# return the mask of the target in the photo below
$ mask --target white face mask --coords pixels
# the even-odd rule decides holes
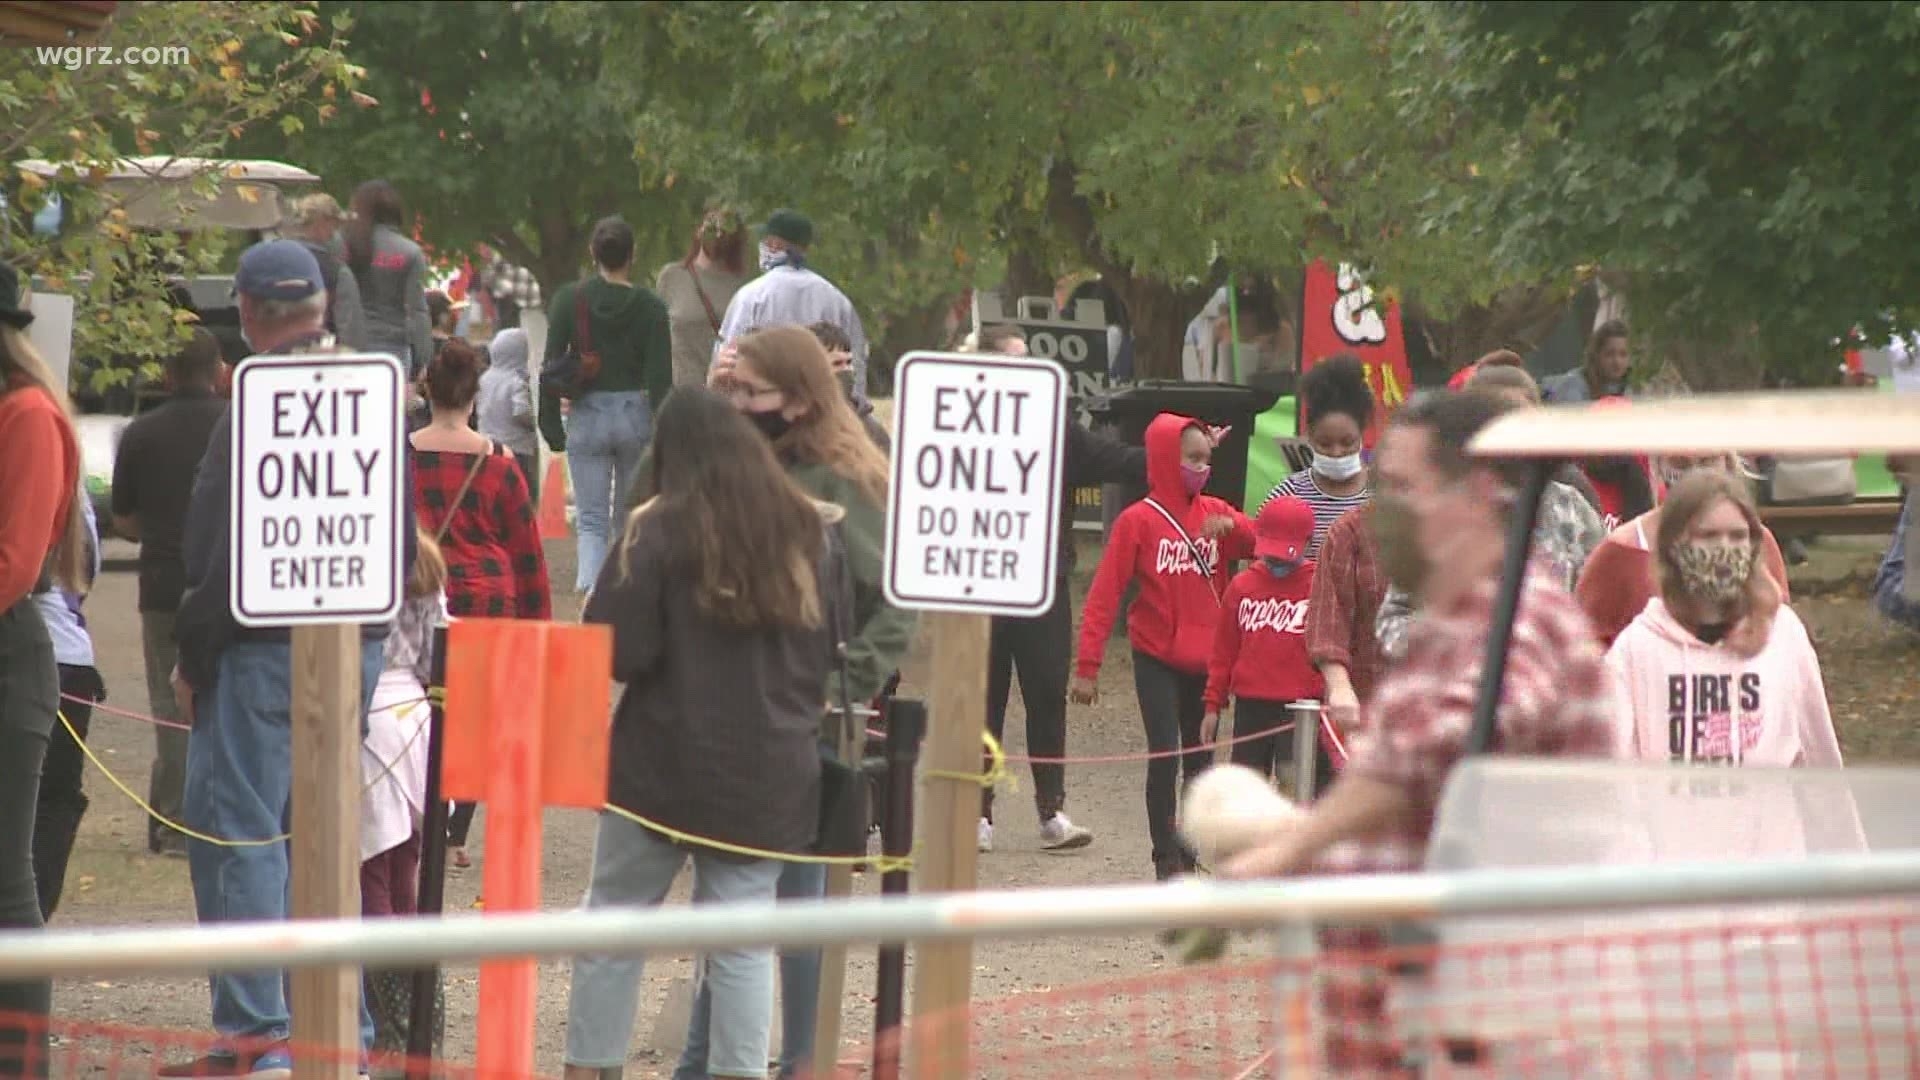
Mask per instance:
[[[1343,482],[1351,480],[1360,474],[1364,468],[1361,454],[1357,453],[1336,457],[1327,456],[1315,451],[1311,468],[1314,474],[1335,482]]]
[[[762,272],[767,271],[785,262],[784,251],[772,247],[763,240],[759,246],[759,265]]]

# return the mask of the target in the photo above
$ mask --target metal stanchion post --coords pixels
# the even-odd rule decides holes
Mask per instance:
[[[893,699],[887,706],[884,791],[885,809],[882,819],[882,852],[890,858],[906,857],[912,849],[915,769],[927,721],[926,703],[910,699]],[[874,1080],[897,1080],[900,1072],[900,1052],[906,981],[904,942],[883,944],[878,951],[873,1068]],[[883,895],[903,895],[909,891],[911,875],[909,870],[890,869],[882,876]]]
[[[1319,701],[1303,700],[1290,703],[1287,708],[1293,719],[1293,762],[1296,802],[1302,804],[1312,801],[1316,786],[1318,735],[1322,706]]]
[[[448,811],[440,792],[445,719],[442,701],[431,701],[426,784],[424,799],[422,849],[417,909],[421,915],[438,915],[443,909]],[[426,1080],[430,1072],[426,1064],[432,1059],[435,1010],[441,973],[437,965],[418,969],[413,976],[407,1052],[407,1080]],[[430,690],[444,690],[446,678],[447,629],[443,625],[434,631]]]

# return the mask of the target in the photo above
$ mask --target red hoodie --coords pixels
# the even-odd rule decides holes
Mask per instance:
[[[1236,575],[1226,593],[1223,618],[1219,618],[1210,660],[1204,700],[1207,712],[1222,712],[1229,698],[1284,702],[1322,697],[1325,681],[1307,654],[1305,636],[1315,565],[1309,560],[1285,578],[1275,578],[1264,565],[1254,565]]]
[[[1182,481],[1180,441],[1185,430],[1204,426],[1191,418],[1163,412],[1150,423],[1145,436],[1149,497],[1127,507],[1117,518],[1084,606],[1076,675],[1090,679],[1097,675],[1120,600],[1127,586],[1137,579],[1142,587],[1129,612],[1128,631],[1133,647],[1184,673],[1199,674],[1206,672],[1222,598],[1230,577],[1227,566],[1252,556],[1253,534],[1246,516],[1223,500],[1210,495],[1188,496]],[[1153,506],[1155,501],[1180,524],[1211,565],[1204,570],[1198,567],[1179,531]],[[1233,531],[1217,540],[1201,536],[1205,520],[1224,515],[1234,519]]]

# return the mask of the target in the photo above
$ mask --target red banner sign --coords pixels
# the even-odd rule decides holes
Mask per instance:
[[[1362,360],[1377,405],[1373,421],[1365,436],[1365,446],[1372,448],[1383,425],[1412,390],[1412,380],[1398,303],[1376,303],[1373,293],[1351,267],[1343,264],[1337,270],[1318,260],[1306,270],[1302,304],[1300,366],[1302,374],[1319,361],[1345,353]]]

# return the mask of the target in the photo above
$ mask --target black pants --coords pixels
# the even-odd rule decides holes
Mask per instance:
[[[471,827],[477,808],[477,803],[469,802],[456,802],[449,817],[448,834],[448,842],[450,846],[463,847],[467,845]]]
[[[513,456],[521,471],[528,487],[531,501],[537,512],[539,505],[541,478],[539,474],[537,453],[525,454],[515,452]]]
[[[997,741],[1003,737],[1013,675],[1017,669],[1026,717],[1026,749],[1030,757],[1058,759],[1065,756],[1067,695],[1072,655],[1072,614],[1068,590],[1063,582],[1049,611],[1029,618],[997,617],[992,620],[988,682],[987,727]],[[1031,763],[1036,808],[1042,824],[1065,806],[1064,764],[1036,760]],[[991,787],[983,789],[982,816],[991,819],[994,793]]]
[[[1240,698],[1235,700],[1232,763],[1251,768],[1270,778],[1277,777],[1277,768],[1281,763],[1292,764],[1296,737],[1292,731],[1278,731],[1292,718],[1284,702]],[[1316,797],[1329,786],[1333,775],[1333,763],[1315,731],[1315,779],[1313,791]],[[1251,739],[1245,738],[1260,732],[1272,732],[1263,737]]]
[[[1205,673],[1182,673],[1136,649],[1133,654],[1136,692],[1150,752],[1163,753],[1200,746],[1204,706]],[[1211,765],[1211,750],[1202,748],[1172,756],[1154,758],[1148,764],[1145,797],[1156,874],[1163,878],[1195,867],[1195,859],[1179,838],[1176,826],[1181,776],[1190,781]]]
[[[58,704],[59,678],[48,630],[32,599],[23,598],[0,615],[0,930],[33,930],[44,926],[34,879],[33,836],[41,773]],[[0,1076],[46,1075],[48,1046],[45,1020],[50,1010],[51,979],[27,978],[0,982]]]
[[[33,860],[39,906],[43,919],[50,919],[58,905],[77,832],[89,804],[83,784],[86,761],[80,742],[88,737],[93,702],[104,700],[104,689],[98,670],[89,666],[59,665],[60,709],[68,724],[54,724],[41,772],[33,845]]]

